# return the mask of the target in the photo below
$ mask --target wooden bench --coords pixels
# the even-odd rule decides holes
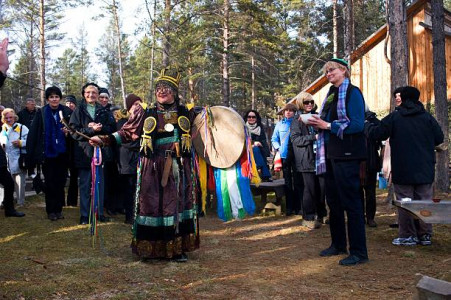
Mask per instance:
[[[261,182],[258,188],[255,184],[251,184],[251,190],[254,195],[260,195],[261,197],[262,203],[266,203],[263,212],[270,211],[275,211],[276,216],[281,214],[281,204],[282,200],[285,195],[284,184],[284,179],[277,179],[271,182]],[[267,193],[274,192],[276,196],[276,200],[273,204],[272,202],[267,202]]]
[[[394,204],[399,207],[406,210],[410,213],[415,217],[420,219],[426,223],[435,224],[451,224],[451,201],[447,200],[442,200],[439,202],[435,202],[432,200],[417,200],[407,201],[395,200]]]

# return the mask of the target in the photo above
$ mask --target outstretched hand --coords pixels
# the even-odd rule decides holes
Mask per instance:
[[[9,62],[7,54],[7,49],[9,41],[8,38],[4,38],[0,44],[0,72],[2,72],[5,76],[6,74],[6,73],[9,68]]]

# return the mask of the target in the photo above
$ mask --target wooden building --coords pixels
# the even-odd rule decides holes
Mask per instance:
[[[387,26],[385,25],[363,42],[351,55],[351,82],[362,90],[366,101],[372,111],[378,112],[383,111],[389,111],[391,96],[390,88],[391,74],[390,66],[384,55],[384,43],[387,33]],[[434,99],[432,45],[431,16],[430,0],[418,0],[408,7],[407,12],[408,41],[409,49],[409,84],[418,88],[421,93],[420,100],[424,103],[433,103]],[[446,59],[447,85],[447,99],[451,101],[451,13],[445,10]],[[329,84],[326,77],[322,76],[303,91],[310,93],[318,104],[322,103],[329,89]]]

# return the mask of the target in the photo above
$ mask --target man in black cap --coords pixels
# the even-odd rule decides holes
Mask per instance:
[[[394,111],[384,118],[378,126],[370,123],[365,123],[365,130],[369,138],[384,140],[390,137],[391,155],[392,181],[394,185],[394,191],[397,199],[409,198],[414,200],[432,199],[435,168],[435,147],[443,142],[444,135],[438,123],[432,115],[425,110],[423,105],[419,100],[420,92],[416,87],[406,86],[401,89],[401,105]],[[409,246],[418,244],[426,246],[431,245],[432,225],[419,220],[415,220],[408,212],[398,208],[399,236],[393,240],[391,244]]]
[[[108,111],[97,102],[99,94],[99,88],[97,84],[93,83],[87,83],[82,88],[82,93],[83,99],[72,114],[70,120],[70,124],[73,128],[87,136],[111,134],[115,129],[116,124],[110,112]],[[91,200],[91,181],[92,179],[91,166],[92,159],[94,155],[94,149],[85,138],[78,135],[72,135],[73,138],[78,140],[79,147],[75,148],[75,166],[79,169],[80,199],[80,224],[88,224],[89,211]],[[104,183],[103,168],[99,167],[99,173],[100,181],[99,186],[98,205],[98,220],[102,222],[109,220],[103,215],[103,201]],[[101,149],[102,159],[102,164],[112,158],[112,152],[110,147],[105,147]]]

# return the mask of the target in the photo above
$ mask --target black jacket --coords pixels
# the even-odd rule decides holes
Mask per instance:
[[[84,99],[81,104],[75,109],[71,116],[69,124],[76,130],[90,137],[97,135],[108,135],[115,132],[116,126],[115,121],[110,111],[107,110],[97,103],[95,103],[95,115],[93,120],[87,110],[87,104]],[[93,155],[94,149],[85,138],[75,134],[71,136],[78,141],[80,147],[74,147],[74,165],[78,168],[90,168],[91,164],[91,159]],[[110,147],[104,147],[102,150],[102,157],[103,161],[111,161],[113,158],[113,153]],[[90,122],[101,123],[103,128],[98,132],[96,132],[87,126]]]
[[[316,140],[315,133],[312,127],[306,125],[301,121],[296,118],[291,122],[290,132],[291,130],[290,137],[293,149],[296,168],[298,172],[315,172],[316,168],[315,163],[316,156],[313,150],[313,146]]]
[[[30,112],[27,108],[24,108],[17,114],[19,119],[18,118],[18,122],[26,126],[28,127],[26,128],[31,128],[32,122],[34,118],[36,115],[37,111],[36,109]]]
[[[6,78],[6,77],[1,71],[0,73],[0,87],[2,87]]]
[[[118,169],[120,174],[136,174],[137,169],[137,165],[139,156],[140,140],[137,140],[129,143],[125,143],[119,146],[118,147],[119,158],[118,161]],[[120,119],[117,123],[117,130],[121,129],[123,125],[127,122],[127,119]]]
[[[45,159],[45,121],[45,109],[48,104],[37,110],[36,115],[31,125],[27,139],[26,148],[27,152],[27,156],[26,162],[27,168],[32,169],[38,164],[42,164]],[[60,104],[57,111],[63,111],[63,116],[66,121],[69,121],[72,111],[67,107]]]
[[[391,155],[392,179],[394,184],[410,185],[423,184],[430,184],[434,182],[435,168],[435,146],[441,144],[445,138],[439,125],[433,116],[427,112],[419,101],[403,101],[401,106],[382,120],[380,125],[374,125],[369,122],[365,123],[365,132],[369,138],[374,139],[384,140],[390,137]]]
[[[376,173],[380,171],[382,167],[381,160],[379,153],[379,150],[382,146],[381,140],[366,139],[367,154],[366,163],[366,171],[370,173]],[[381,123],[374,112],[369,111],[365,113],[365,121],[377,126]]]
[[[263,156],[265,157],[269,157],[270,155],[270,151],[269,146],[267,140],[265,131],[262,125],[259,125],[261,129],[260,134],[261,135],[257,135],[253,133],[251,133],[251,138],[252,142],[257,141],[261,143],[262,145],[261,149],[260,149]]]

